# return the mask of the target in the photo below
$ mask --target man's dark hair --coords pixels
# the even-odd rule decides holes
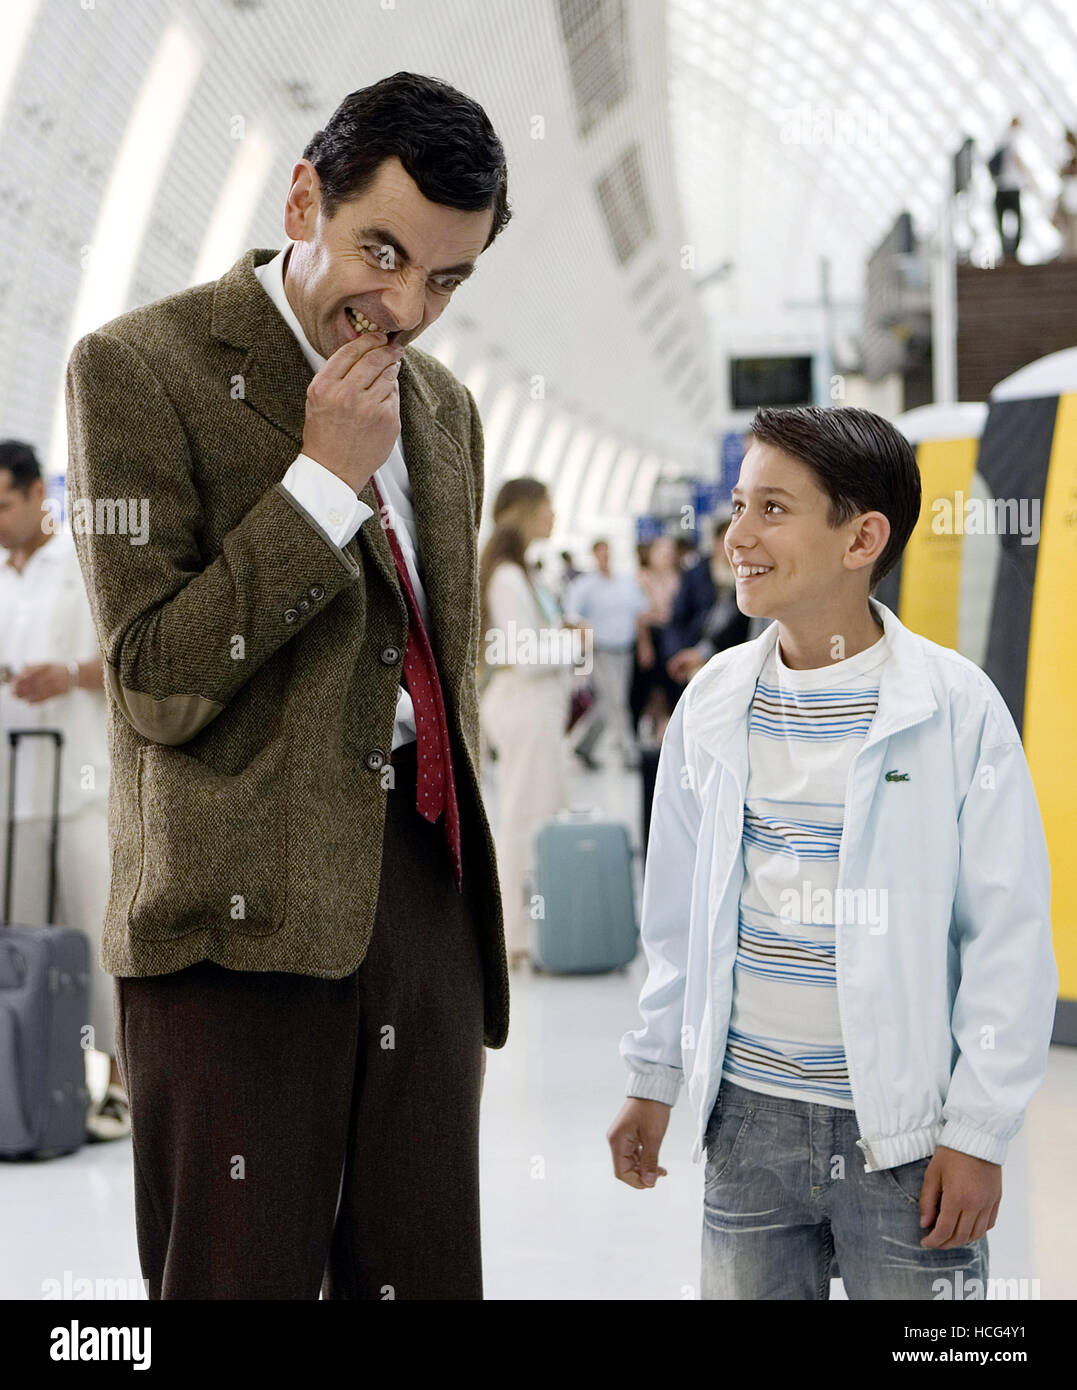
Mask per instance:
[[[24,495],[28,495],[31,485],[42,477],[39,461],[32,446],[24,442],[13,439],[0,440],[0,470],[9,470],[13,477],[12,486]]]
[[[321,186],[322,207],[327,218],[332,217],[344,202],[362,195],[374,181],[379,166],[388,158],[397,157],[427,200],[465,211],[495,210],[485,251],[512,216],[507,199],[507,166],[504,149],[485,111],[477,102],[444,82],[422,75],[402,71],[349,95],[340,104],[324,128],[312,137],[302,154],[317,170]]]
[[[898,429],[876,413],[860,408],[811,406],[785,409],[767,408],[758,410],[749,428],[754,439],[778,448],[811,468],[830,501],[828,524],[834,528],[867,511],[879,511],[890,521],[890,537],[870,576],[869,591],[873,591],[899,560],[918,519],[921,506],[921,480],[913,446]]]

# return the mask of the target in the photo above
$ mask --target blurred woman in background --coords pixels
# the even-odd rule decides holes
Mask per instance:
[[[564,623],[559,603],[525,553],[533,541],[550,537],[555,517],[545,483],[525,476],[504,482],[493,504],[494,529],[482,550],[478,569],[482,636],[479,657],[480,719],[483,735],[495,754],[494,775],[498,803],[495,834],[509,964],[514,970],[530,958],[532,917],[527,889],[533,870],[533,839],[538,826],[567,804],[565,727],[572,683],[573,624]]]

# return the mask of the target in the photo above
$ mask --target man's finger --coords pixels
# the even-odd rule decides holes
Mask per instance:
[[[348,340],[329,357],[319,373],[325,380],[341,380],[362,358],[366,353],[385,344],[387,340],[383,333],[371,333],[365,332],[357,338]]]

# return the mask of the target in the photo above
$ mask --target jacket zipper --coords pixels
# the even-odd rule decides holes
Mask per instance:
[[[737,791],[738,818],[740,835],[734,851],[731,855],[724,882],[718,896],[719,912],[728,888],[736,862],[736,856],[743,854],[742,842],[744,815],[744,793],[731,767],[727,764],[716,759],[722,774],[730,777]],[[709,949],[708,951],[708,971],[707,992],[708,1002],[713,1018],[713,980],[709,966]],[[706,1127],[706,1114],[700,1118],[703,1131]],[[712,942],[711,930],[708,929],[708,947]],[[728,1036],[729,1020],[727,1016],[725,1029]],[[719,1067],[718,1081],[720,1089],[721,1081],[721,1071]],[[704,1097],[705,1107],[708,1099],[706,1093]],[[726,1049],[723,1047],[723,1063]]]
[[[854,1104],[854,1110],[859,1127],[861,1110],[858,1100],[851,1052],[845,1036],[844,1010],[844,995],[841,964],[842,956],[840,947],[841,937],[839,926],[835,921],[836,961],[836,979],[838,992],[839,1014],[848,1075]],[[870,745],[866,741],[855,753],[851,762],[846,786],[845,807],[843,813],[843,833],[839,843],[837,893],[842,889],[843,852],[845,845],[845,834],[848,823],[848,810],[850,802],[850,788],[855,775],[857,761]],[[861,1138],[855,1142],[873,1166],[877,1163],[869,1143]],[[905,724],[888,732],[886,737],[888,739],[923,720],[910,720]]]

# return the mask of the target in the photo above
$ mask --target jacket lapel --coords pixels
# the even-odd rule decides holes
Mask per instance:
[[[441,400],[424,377],[418,355],[406,349],[400,368],[401,445],[407,468],[417,529],[420,572],[430,611],[430,637],[444,688],[455,693],[466,671],[474,590],[476,583],[472,504],[462,446],[437,418]],[[295,338],[255,276],[254,269],[277,254],[276,250],[254,249],[247,252],[217,283],[214,299],[212,330],[216,338],[248,352],[240,372],[242,397],[250,407],[293,440],[298,453],[302,442],[307,387],[313,374]],[[358,558],[365,552],[396,596],[402,613],[407,609],[371,484],[357,494],[376,514],[363,524],[346,549]],[[266,488],[280,478],[265,478]]]
[[[301,348],[257,278],[253,269],[276,256],[276,251],[257,249],[249,251],[217,282],[213,301],[212,334],[219,340],[247,352],[247,357],[232,384],[243,400],[260,415],[293,439],[298,449],[301,444],[305,412],[305,393],[312,374]]]

